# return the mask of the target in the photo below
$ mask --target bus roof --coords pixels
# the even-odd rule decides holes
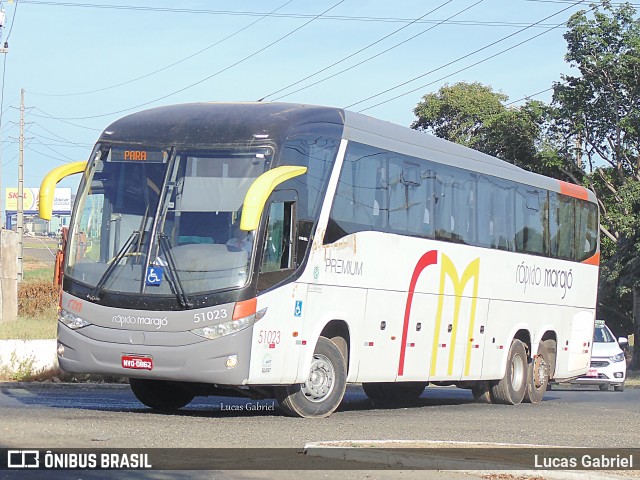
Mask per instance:
[[[204,102],[163,106],[134,113],[117,120],[107,127],[101,136],[99,141],[130,143],[174,145],[179,146],[187,144],[191,146],[218,143],[233,143],[244,137],[249,142],[255,140],[254,135],[269,134],[270,139],[279,139],[292,125],[310,123],[330,123],[344,125],[343,111],[335,108],[281,103],[204,103]]]
[[[100,141],[142,144],[185,145],[195,146],[216,143],[233,143],[244,137],[249,142],[255,139],[254,135],[269,134],[269,138],[276,140],[283,139],[293,126],[314,123],[328,123],[343,126],[343,138],[381,148],[507,179],[522,183],[595,201],[595,194],[589,190],[527,171],[507,162],[464,146],[412,129],[364,115],[332,107],[285,103],[240,102],[232,103],[203,102],[165,106],[149,109],[126,116],[110,124],[100,137]]]

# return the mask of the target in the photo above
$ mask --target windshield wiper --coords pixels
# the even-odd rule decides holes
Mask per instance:
[[[176,294],[180,306],[184,308],[190,308],[194,305],[189,299],[183,287],[175,262],[174,258],[171,252],[171,247],[169,243],[168,238],[165,234],[161,233],[157,235],[161,249],[165,255],[168,267],[168,276],[174,294]]]
[[[104,286],[115,270],[118,264],[122,259],[126,255],[136,239],[140,235],[140,231],[134,231],[123,245],[116,255],[91,292],[87,296],[88,299],[92,301],[97,301],[104,287]]]

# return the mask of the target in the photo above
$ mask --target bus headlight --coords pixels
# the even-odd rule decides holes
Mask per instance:
[[[90,325],[91,323],[63,309],[61,309],[58,320],[68,327],[74,330]]]
[[[262,318],[266,312],[266,308],[248,316],[230,321],[217,324],[194,329],[190,332],[207,339],[214,339],[239,332],[253,325],[258,320]]]
[[[620,353],[610,357],[611,362],[620,362],[625,360],[625,356],[624,353]]]

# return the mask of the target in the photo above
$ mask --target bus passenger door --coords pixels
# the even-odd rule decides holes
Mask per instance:
[[[265,208],[268,215],[262,239],[257,246],[262,248],[257,252],[259,264],[258,281],[258,301],[257,310],[267,309],[264,317],[256,322],[254,330],[250,371],[250,383],[277,383],[295,380],[299,354],[294,333],[301,330],[303,307],[306,297],[306,287],[287,280],[293,275],[298,265],[298,254],[296,250],[297,222],[296,214],[297,194],[293,191],[273,192]]]

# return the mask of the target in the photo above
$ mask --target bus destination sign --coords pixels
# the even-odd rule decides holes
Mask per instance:
[[[137,147],[115,147],[111,148],[109,157],[108,157],[107,161],[112,162],[135,162],[158,163],[165,163],[168,158],[168,152],[165,150],[155,150],[142,149],[136,146]]]

